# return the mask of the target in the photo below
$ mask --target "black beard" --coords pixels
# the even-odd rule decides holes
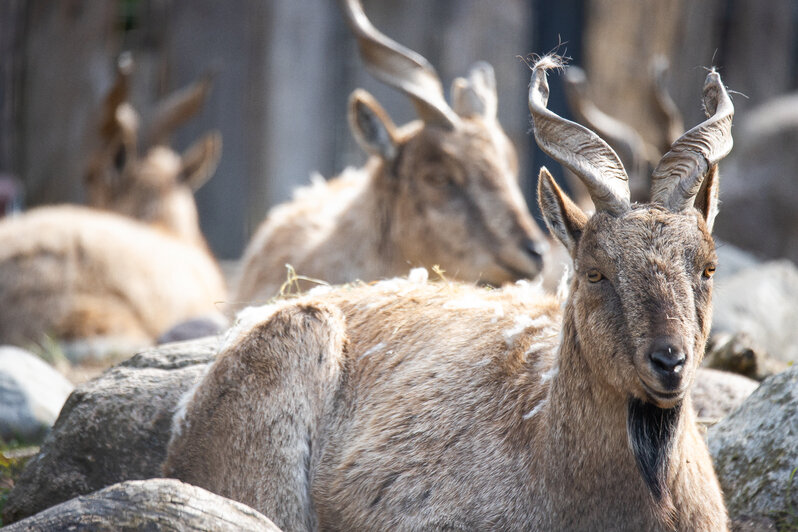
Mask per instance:
[[[638,468],[655,501],[660,503],[671,498],[667,485],[667,478],[669,466],[668,458],[679,422],[681,403],[670,409],[662,409],[653,404],[645,402],[635,398],[629,398],[628,403],[627,431],[630,446]]]

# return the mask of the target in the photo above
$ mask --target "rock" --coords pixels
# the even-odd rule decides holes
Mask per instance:
[[[773,522],[779,530],[798,525],[798,478],[793,477],[798,466],[798,367],[792,367],[786,371],[766,379],[754,393],[737,410],[708,430],[708,444],[725,497],[730,516],[734,521],[765,524]]]
[[[691,392],[693,403],[698,419],[702,422],[711,425],[723,418],[739,407],[748,396],[759,386],[758,382],[743,376],[728,372],[704,368],[699,368]]]
[[[706,367],[736,373],[760,381],[767,377],[788,369],[788,364],[770,357],[761,347],[757,346],[747,333],[743,332],[732,334],[720,332],[712,335],[708,341],[707,352],[702,364]]]
[[[165,457],[172,419],[178,400],[187,389],[198,381],[217,351],[219,338],[206,339],[167,345],[141,353],[77,388],[70,396],[52,430],[43,443],[39,455],[29,462],[9,496],[3,512],[4,523],[12,522],[34,514],[53,505],[80,495],[89,493],[121,481],[161,477],[160,466]]]
[[[145,530],[191,530],[279,532],[279,528],[257,511],[245,505],[173,479],[153,479],[118,483],[89,495],[74,498],[2,529],[8,532],[36,530],[71,530],[80,529],[130,531]]]
[[[30,443],[39,443],[56,420],[57,416],[73,387],[62,375],[34,354],[14,346],[0,346],[0,438],[8,442],[13,439]]]
[[[798,268],[789,261],[779,260],[744,269],[734,275],[716,283],[713,298],[714,315],[713,320],[713,334],[724,333],[734,334],[745,333],[755,345],[760,346],[769,356],[786,363],[798,362],[798,329],[795,325],[798,321]]]
[[[229,327],[229,322],[222,314],[211,314],[182,322],[174,326],[164,333],[157,339],[156,343],[160,345],[168,343],[184,341],[219,335]]]
[[[741,271],[748,268],[753,267],[761,263],[754,255],[744,250],[726,242],[715,238],[716,253],[718,257],[718,266],[716,275],[714,277],[716,283]]]
[[[798,196],[798,181],[795,177],[795,169],[798,164],[798,152],[794,149],[798,141],[798,93],[792,93],[766,102],[735,119],[734,136],[734,149],[720,165],[721,185],[719,190],[721,209],[715,223],[715,234],[736,245],[753,251],[765,258],[788,258],[798,263],[798,211],[795,207],[795,200]]]

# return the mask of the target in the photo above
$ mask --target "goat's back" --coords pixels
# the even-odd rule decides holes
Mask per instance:
[[[289,449],[291,457],[307,445],[312,452],[310,477],[313,502],[321,524],[346,523],[353,529],[389,529],[412,523],[419,527],[463,525],[446,517],[468,515],[467,523],[521,523],[530,513],[530,466],[520,449],[529,444],[539,421],[532,413],[544,398],[549,385],[540,375],[551,370],[558,337],[560,314],[559,302],[530,285],[491,290],[453,283],[424,283],[395,279],[372,284],[335,287],[332,291],[244,311],[216,365],[179,419],[176,441],[171,444],[165,472],[267,511],[268,507],[254,486],[265,486],[259,478],[293,478],[283,457],[277,458],[274,472],[267,466],[276,449]],[[311,421],[311,440],[282,445],[278,441],[297,427],[305,427],[305,401],[324,419],[322,427]],[[347,338],[343,349],[325,355],[326,336]],[[249,429],[239,442],[235,429],[225,428],[232,418]],[[296,420],[290,429],[276,429],[271,418]],[[243,360],[248,360],[266,372],[261,383]],[[231,463],[227,456],[229,448],[242,450]],[[219,428],[206,416],[221,414]],[[324,385],[310,377],[322,371]],[[330,397],[316,402],[319,393]],[[252,412],[257,417],[243,421]]]
[[[150,344],[155,337],[177,322],[217,311],[216,306],[225,296],[224,282],[215,261],[204,250],[119,215],[76,206],[40,207],[18,217],[0,222],[0,319],[0,343],[22,344],[41,341],[45,335],[66,341],[100,337],[115,339],[134,345]]]
[[[274,207],[259,227],[247,247],[242,260],[242,276],[233,299],[235,307],[264,303],[276,295],[287,277],[286,265],[291,265],[298,274],[336,284],[359,279],[372,279],[371,272],[364,271],[363,253],[375,254],[369,243],[362,240],[360,226],[370,227],[376,214],[356,204],[368,200],[369,174],[361,169],[349,168],[340,176],[327,181],[317,175],[312,185],[297,189],[293,200]],[[377,277],[391,276],[391,272],[385,273],[385,268],[376,263]],[[379,262],[379,257],[371,257],[373,263]],[[312,285],[303,285],[306,289]]]

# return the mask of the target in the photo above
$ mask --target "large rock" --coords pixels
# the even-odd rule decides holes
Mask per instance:
[[[798,165],[798,152],[795,148],[798,143],[798,92],[768,101],[735,120],[734,137],[734,149],[720,165],[721,182],[720,191],[721,212],[715,223],[715,234],[738,246],[751,250],[766,258],[788,258],[798,263],[798,211],[795,207],[795,200],[798,196],[798,181],[795,177],[795,170]]]
[[[4,522],[12,522],[34,514],[53,505],[125,480],[147,479],[161,476],[160,466],[165,457],[172,419],[179,398],[199,379],[217,351],[219,340],[214,337],[195,341],[167,345],[141,353],[75,390],[66,402],[52,430],[43,443],[40,454],[29,462],[10,494],[3,512]]]
[[[744,269],[716,283],[713,298],[714,315],[713,320],[713,334],[724,333],[734,334],[745,333],[755,345],[761,346],[768,355],[783,362],[798,362],[798,271],[795,265],[785,260],[770,262]]]
[[[80,529],[126,531],[153,530],[191,530],[279,532],[279,528],[257,511],[245,505],[173,479],[152,479],[144,481],[129,481],[113,485],[97,492],[67,501],[3,529],[6,532],[17,532],[35,530],[75,530]]]
[[[719,239],[715,238],[716,251],[719,266],[714,277],[716,284],[723,281],[728,278],[745,269],[756,266],[762,262],[756,256],[740,248]]]
[[[738,408],[743,402],[760,384],[756,381],[743,376],[728,372],[705,368],[699,368],[691,392],[694,407],[699,421],[708,424],[715,423]]]
[[[13,346],[0,346],[0,438],[6,441],[15,440],[31,443],[39,443],[55,421],[66,399],[73,389],[72,385],[54,369],[32,353]]]
[[[793,478],[798,462],[798,366],[765,380],[740,408],[709,429],[708,442],[730,515],[735,520],[775,525],[792,531],[798,524],[798,478]]]

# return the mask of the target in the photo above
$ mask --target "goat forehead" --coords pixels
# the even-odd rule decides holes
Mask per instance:
[[[424,128],[418,137],[422,144],[438,150],[450,156],[463,160],[469,160],[481,158],[496,158],[504,155],[506,148],[505,136],[497,124],[487,123],[478,119],[468,119],[461,122],[456,129],[447,130],[434,126]]]
[[[651,271],[676,275],[687,267],[687,263],[702,258],[711,259],[714,255],[714,245],[710,236],[699,223],[698,218],[693,212],[674,213],[655,207],[637,207],[617,218],[601,213],[594,216],[586,228],[583,249],[585,254],[595,258],[618,272]]]

